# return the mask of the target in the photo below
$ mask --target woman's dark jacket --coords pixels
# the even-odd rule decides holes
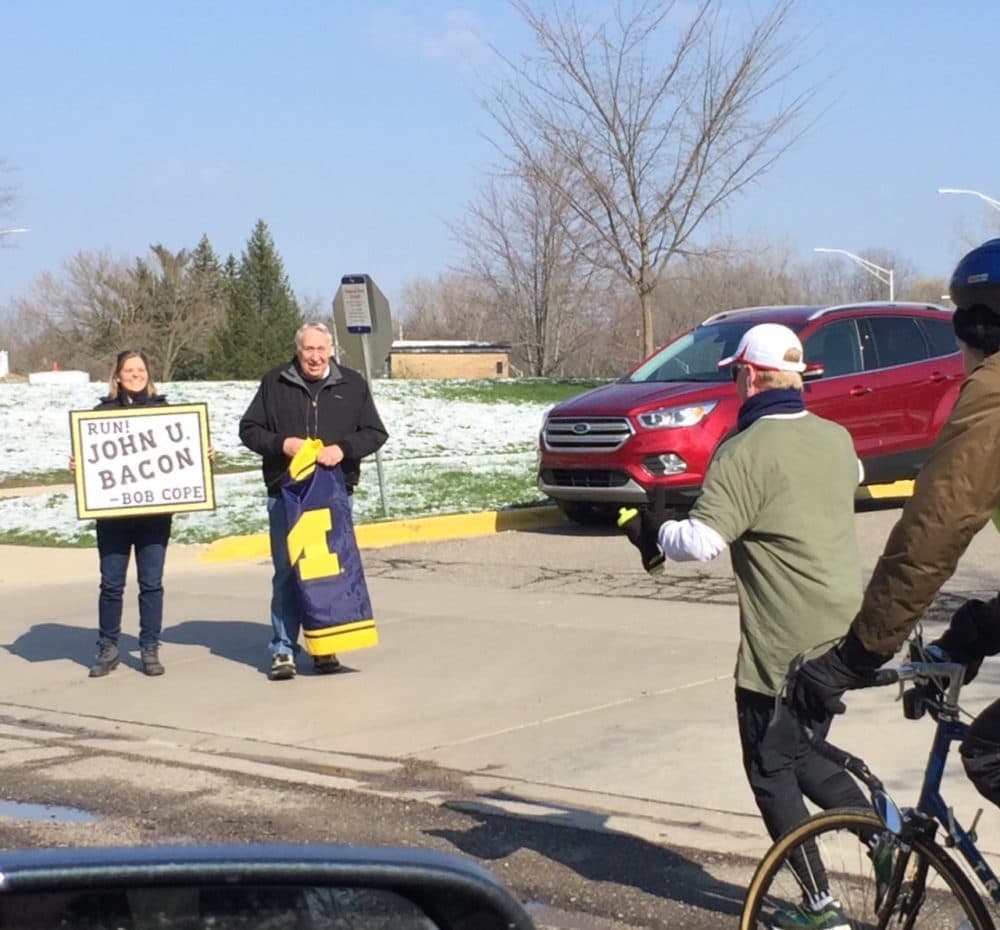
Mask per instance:
[[[388,435],[376,409],[369,387],[362,376],[354,370],[339,367],[331,361],[328,375],[312,393],[294,359],[265,373],[256,394],[240,422],[239,435],[245,446],[262,456],[262,472],[269,495],[280,495],[280,481],[290,461],[283,451],[284,439],[292,437],[321,439],[325,445],[338,444],[345,454],[341,464],[346,486],[352,490],[360,478],[360,459],[374,452],[386,441]]]
[[[144,396],[139,394],[132,403],[124,403],[124,392],[118,396],[110,396],[102,398],[94,409],[99,410],[103,410],[115,408],[131,409],[138,406],[158,406],[167,405],[167,400],[165,396],[159,395]]]

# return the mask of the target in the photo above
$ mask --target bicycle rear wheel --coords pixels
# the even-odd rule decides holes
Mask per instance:
[[[787,925],[816,926],[855,930],[890,927],[911,930],[996,930],[981,897],[953,860],[936,843],[916,839],[908,851],[898,847],[879,857],[878,875],[873,857],[872,840],[886,833],[883,825],[871,811],[842,809],[819,813],[783,835],[768,851],[751,879],[740,922],[740,930],[769,930]],[[830,902],[821,922],[806,903],[806,896]],[[816,868],[817,853],[823,864]]]

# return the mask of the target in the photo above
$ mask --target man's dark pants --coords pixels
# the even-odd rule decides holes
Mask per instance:
[[[768,832],[774,840],[807,818],[809,814],[803,796],[824,810],[834,807],[869,807],[869,802],[855,781],[844,769],[815,752],[807,743],[797,720],[789,713],[783,713],[774,721],[775,697],[736,688],[736,702],[744,768]],[[829,721],[812,728],[816,735],[824,739],[831,725]]]

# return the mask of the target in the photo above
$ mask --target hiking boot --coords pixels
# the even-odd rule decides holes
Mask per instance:
[[[336,672],[341,669],[341,664],[335,653],[321,656],[315,656],[313,662],[314,674],[328,674]]]
[[[294,678],[296,674],[296,667],[293,659],[291,655],[278,653],[273,656],[269,677],[271,681],[285,680]]]
[[[106,641],[99,642],[99,651],[96,659],[89,671],[89,677],[96,678],[105,676],[119,665],[120,659],[117,645]]]
[[[158,676],[164,674],[165,669],[159,660],[158,649],[158,645],[153,647],[143,648],[140,653],[142,669],[143,673],[149,676]]]
[[[771,926],[777,930],[851,930],[852,924],[836,901],[831,901],[819,910],[813,910],[806,902],[796,908],[780,911],[775,914]]]

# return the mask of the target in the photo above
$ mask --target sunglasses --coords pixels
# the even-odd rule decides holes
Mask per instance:
[[[734,383],[738,381],[739,375],[745,366],[741,365],[734,364],[731,368],[731,376]]]

